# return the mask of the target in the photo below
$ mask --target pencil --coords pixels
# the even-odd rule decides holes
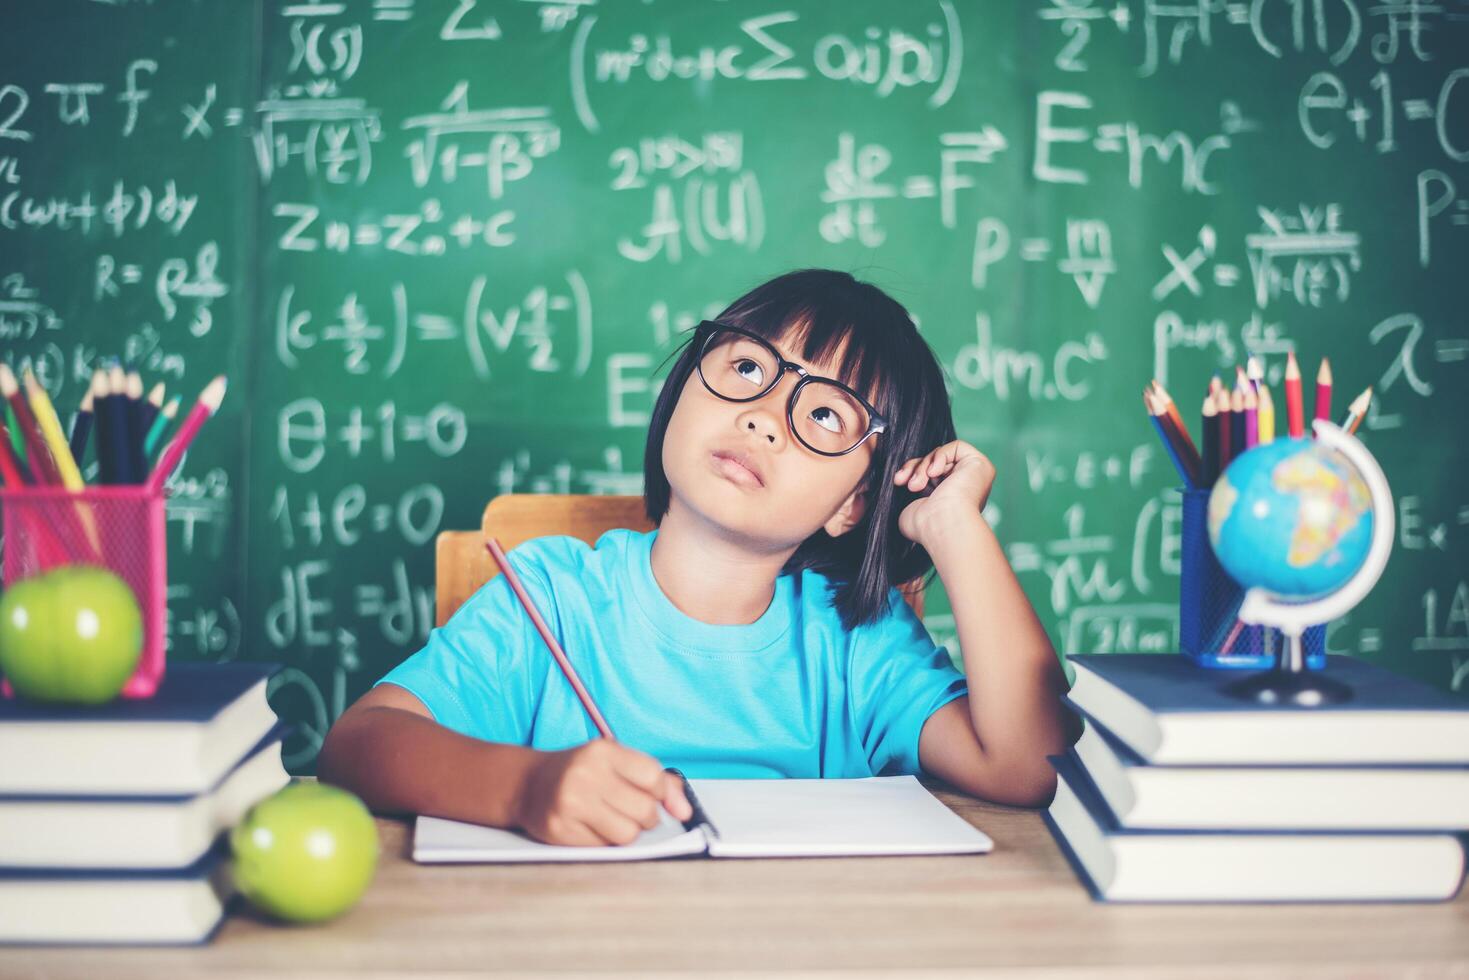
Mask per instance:
[[[1258,403],[1258,439],[1261,444],[1266,444],[1274,441],[1275,427],[1275,409],[1273,399],[1269,387],[1262,379],[1258,387],[1257,397]]]
[[[26,458],[24,439],[10,404],[7,400],[0,398],[0,406],[3,406],[3,416],[10,435],[9,437],[14,457],[24,466]]]
[[[1222,385],[1214,394],[1218,429],[1219,449],[1219,474],[1226,470],[1237,450],[1232,438],[1233,429],[1232,403],[1228,392]]]
[[[1258,401],[1257,396],[1251,386],[1247,385],[1243,393],[1243,402],[1245,414],[1245,448],[1252,448],[1259,444],[1258,431]]]
[[[141,422],[139,440],[140,447],[144,444],[146,437],[152,426],[164,403],[165,387],[164,382],[158,382],[152,388],[145,399],[140,403]]]
[[[1155,378],[1152,382],[1154,398],[1156,402],[1172,423],[1191,457],[1195,460],[1199,459],[1199,452],[1191,437],[1179,411],[1173,400],[1161,384]]]
[[[1368,385],[1350,405],[1348,415],[1341,427],[1349,434],[1354,434],[1364,417],[1372,399],[1372,386]]]
[[[48,396],[28,367],[23,371],[22,384],[38,429],[56,466],[61,485],[69,490],[79,491],[85,488],[68,444],[63,435],[59,420]]]
[[[133,477],[132,482],[141,482],[147,472],[147,463],[143,455],[143,446],[147,427],[143,420],[143,385],[139,373],[134,370],[127,373],[126,405],[127,411],[127,442],[126,447],[129,469]]]
[[[1257,392],[1262,383],[1264,375],[1262,361],[1255,355],[1252,354],[1247,357],[1247,365],[1246,374],[1252,389]]]
[[[1177,470],[1185,485],[1190,488],[1199,486],[1199,478],[1197,468],[1191,466],[1181,439],[1175,432],[1165,410],[1158,402],[1153,392],[1145,388],[1143,394],[1145,407]]]
[[[33,475],[40,485],[61,485],[60,476],[38,428],[34,416],[8,364],[0,363],[0,390],[10,407],[22,436],[27,460]]]
[[[108,461],[104,470],[104,482],[119,484],[137,482],[132,474],[127,447],[128,430],[125,404],[126,377],[120,365],[115,363],[107,370],[106,393],[99,405],[93,405],[101,420],[105,420],[105,427],[99,428],[99,436],[106,433],[108,444],[106,448]]]
[[[180,405],[180,396],[174,395],[158,414],[147,434],[144,446],[145,458],[151,458],[158,443],[175,417]]]
[[[1289,434],[1290,438],[1302,438],[1304,434],[1304,421],[1300,369],[1293,350],[1288,355],[1284,381]]]
[[[226,379],[224,374],[216,377],[204,388],[181,426],[177,435],[164,449],[157,464],[147,479],[146,484],[149,491],[158,491],[176,466],[206,420],[214,414],[222,401],[226,388]]]
[[[10,440],[10,432],[3,419],[0,419],[0,476],[7,487],[14,488],[25,486],[29,481],[22,473],[19,462],[14,455]]]
[[[1329,421],[1331,416],[1331,406],[1333,379],[1328,358],[1323,357],[1318,372],[1316,383],[1314,411],[1314,418]]]
[[[23,384],[39,429],[55,462],[61,483],[67,490],[78,494],[86,488],[62,430],[59,419],[45,389],[39,384],[30,370],[26,369],[23,374]],[[100,557],[101,545],[95,515],[90,507],[79,502],[76,511],[82,522],[83,529],[96,557]]]
[[[1208,485],[1212,485],[1217,479],[1220,471],[1219,442],[1219,425],[1218,410],[1211,393],[1204,396],[1201,412],[1202,420],[1201,426],[1203,447],[1202,466],[1203,480]]]
[[[93,409],[95,398],[94,392],[96,388],[100,371],[94,371],[90,385],[82,400],[79,410],[74,418],[69,439],[69,447],[73,458],[80,467],[83,463],[87,442],[93,425],[94,417]]]
[[[1230,395],[1231,413],[1231,447],[1236,457],[1244,452],[1249,446],[1246,440],[1246,418],[1243,386],[1237,386]]]
[[[615,737],[562,649],[527,593],[519,577],[496,538],[492,536],[487,538],[486,545],[512,589],[551,652],[602,737],[615,741]]]

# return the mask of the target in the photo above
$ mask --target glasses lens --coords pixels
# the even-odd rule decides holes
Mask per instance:
[[[716,394],[728,399],[740,401],[754,398],[773,385],[777,379],[778,365],[770,351],[759,343],[743,335],[729,331],[716,331],[708,340],[700,365],[700,371],[705,381]]]
[[[814,450],[827,453],[844,453],[860,442],[868,430],[869,414],[865,408],[843,389],[822,381],[812,381],[801,388],[791,413],[796,433],[801,440]]]

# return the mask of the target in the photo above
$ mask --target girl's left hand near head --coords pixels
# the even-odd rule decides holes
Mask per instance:
[[[922,495],[904,507],[899,518],[899,531],[908,539],[924,545],[935,535],[942,535],[951,522],[977,516],[985,505],[996,474],[995,467],[985,455],[967,442],[955,440],[938,447],[924,456],[907,460],[895,473],[894,482]]]

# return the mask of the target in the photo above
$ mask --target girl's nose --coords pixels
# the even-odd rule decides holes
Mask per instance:
[[[747,431],[754,432],[764,437],[773,444],[780,436],[784,422],[775,418],[768,412],[757,409],[749,409],[744,415],[744,425]]]

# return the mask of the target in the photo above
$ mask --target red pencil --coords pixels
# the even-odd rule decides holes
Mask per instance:
[[[1291,438],[1302,438],[1304,434],[1304,420],[1300,370],[1293,351],[1288,353],[1284,379],[1288,424],[1288,433]]]
[[[577,695],[587,713],[603,737],[615,741],[613,733],[581,681],[572,665],[527,593],[519,577],[495,537],[488,537],[486,545],[508,582]]]
[[[1314,418],[1329,421],[1331,417],[1331,404],[1333,380],[1328,358],[1324,357],[1321,362],[1316,381],[1314,412]]]
[[[0,476],[7,487],[15,488],[24,486],[26,482],[22,476],[11,447],[8,429],[0,418]]]
[[[39,484],[44,485],[61,486],[61,478],[27,401],[10,367],[0,362],[0,392],[10,404],[24,445],[30,470]]]
[[[175,437],[165,448],[146,482],[149,492],[158,491],[176,466],[204,423],[220,407],[226,388],[226,377],[221,375],[213,379],[201,393]]]

